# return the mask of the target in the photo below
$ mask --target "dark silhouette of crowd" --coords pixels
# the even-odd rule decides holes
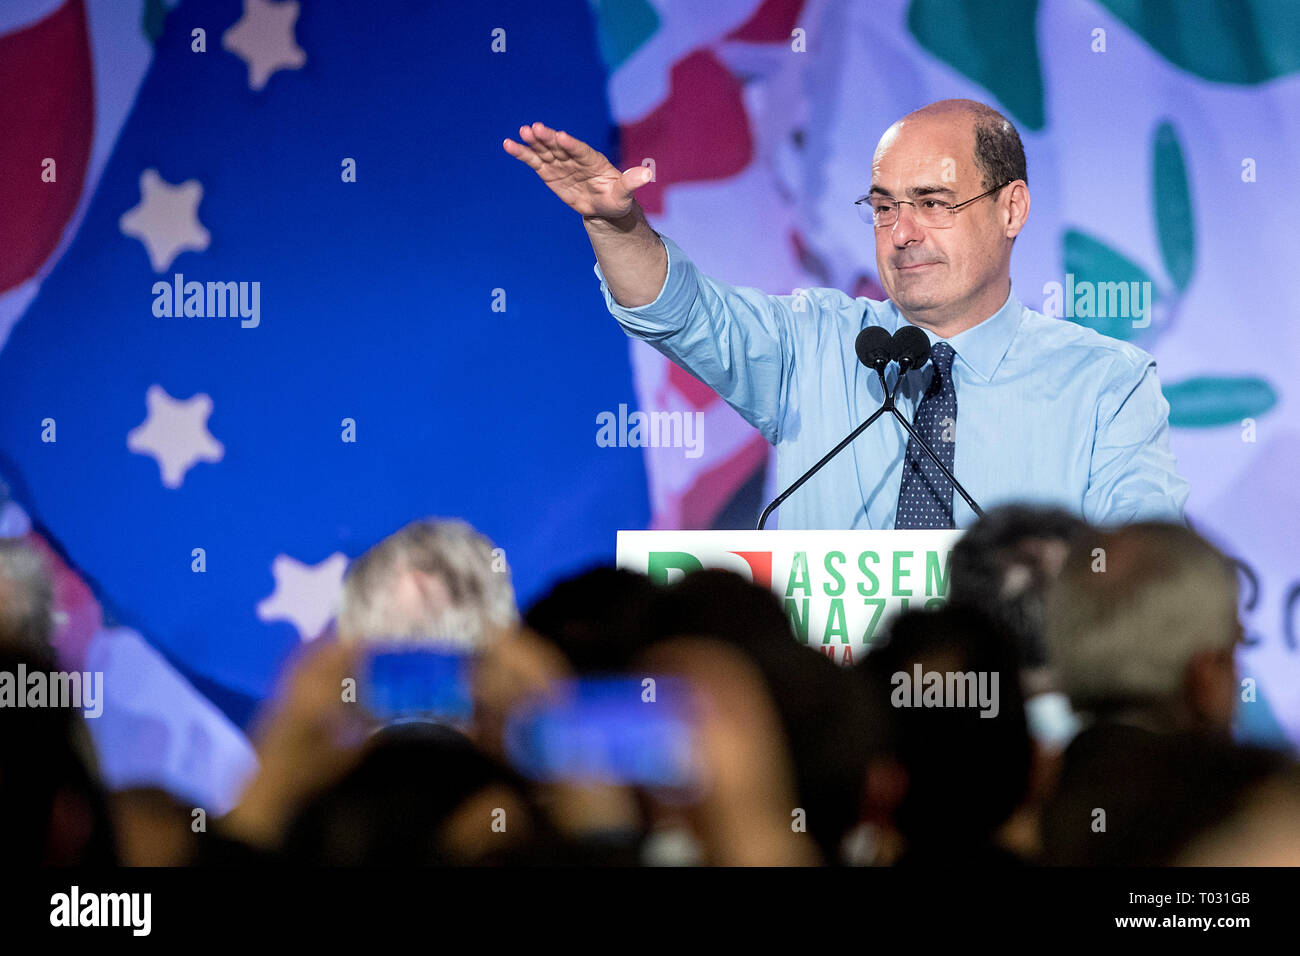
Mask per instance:
[[[559,582],[521,615],[493,543],[460,521],[418,520],[378,544],[350,566],[336,629],[293,655],[251,729],[260,765],[233,810],[197,829],[192,806],[161,788],[106,789],[80,711],[67,707],[0,708],[0,818],[12,862],[21,865],[219,865],[294,862],[318,865],[830,865],[928,867],[1300,864],[1300,772],[1290,753],[1235,742],[1234,719],[1251,703],[1236,664],[1242,633],[1234,565],[1200,535],[1183,525],[1146,523],[1101,529],[1059,510],[1013,505],[992,511],[960,539],[952,556],[949,598],[940,609],[903,611],[853,666],[841,666],[797,638],[777,596],[728,571],[704,570],[663,585],[626,570],[600,567]],[[58,670],[49,639],[51,591],[18,541],[0,542],[0,672]],[[384,713],[365,674],[382,653],[455,659],[465,710],[419,704]]]

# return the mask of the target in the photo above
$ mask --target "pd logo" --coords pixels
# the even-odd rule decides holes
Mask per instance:
[[[713,554],[707,567],[731,571],[749,578],[753,583],[772,590],[772,551],[729,551]],[[685,575],[704,569],[705,565],[696,555],[681,551],[649,551],[647,576],[656,584],[665,585],[673,583]]]

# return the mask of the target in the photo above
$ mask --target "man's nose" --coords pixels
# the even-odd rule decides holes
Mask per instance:
[[[921,241],[924,237],[924,228],[920,223],[914,206],[909,203],[899,204],[898,217],[891,229],[891,238],[896,248],[902,248],[912,242]]]

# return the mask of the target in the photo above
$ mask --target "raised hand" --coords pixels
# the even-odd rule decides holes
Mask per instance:
[[[506,152],[530,166],[559,198],[585,218],[592,219],[619,220],[631,213],[635,204],[633,192],[650,180],[652,173],[648,167],[636,166],[621,172],[601,153],[564,131],[556,131],[537,121],[530,126],[521,126],[519,132],[522,143],[507,138],[502,142]]]

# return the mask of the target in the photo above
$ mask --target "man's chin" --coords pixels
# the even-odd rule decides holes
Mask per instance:
[[[942,297],[936,292],[922,292],[915,290],[901,290],[891,297],[895,305],[901,310],[908,313],[919,313],[935,308],[942,304]]]
[[[907,308],[931,308],[941,303],[943,297],[939,282],[935,281],[935,277],[923,274],[934,270],[924,269],[918,273],[911,275],[904,273],[894,275],[892,284],[893,288],[891,298],[895,303]]]

